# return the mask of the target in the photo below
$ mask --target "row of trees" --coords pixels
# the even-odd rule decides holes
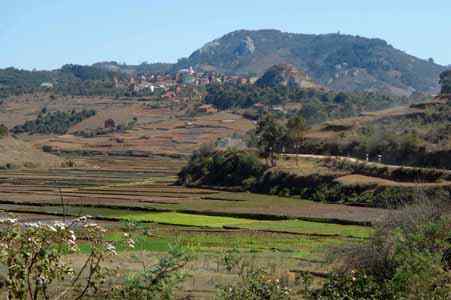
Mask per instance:
[[[292,152],[297,153],[303,143],[306,127],[304,119],[300,115],[290,118],[286,124],[282,124],[276,121],[275,117],[271,114],[267,113],[258,121],[254,136],[255,145],[259,150],[261,155],[267,160],[267,164],[274,166],[276,164],[275,153]]]

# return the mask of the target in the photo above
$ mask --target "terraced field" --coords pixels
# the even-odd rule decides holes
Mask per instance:
[[[343,244],[357,243],[368,237],[373,229],[367,225],[386,214],[386,210],[317,203],[293,198],[182,187],[174,185],[177,173],[184,161],[160,157],[156,158],[101,157],[75,158],[78,167],[70,169],[34,170],[5,170],[0,173],[0,209],[15,214],[24,222],[36,221],[45,222],[89,214],[97,222],[103,222],[108,228],[107,239],[114,241],[123,232],[125,224],[138,224],[132,234],[137,243],[133,256],[143,257],[150,262],[169,249],[170,245],[179,244],[188,249],[195,249],[196,259],[186,269],[195,275],[196,281],[187,280],[184,284],[182,294],[195,296],[195,299],[212,299],[217,284],[237,277],[227,273],[221,263],[224,251],[236,247],[241,253],[277,274],[284,274],[290,270],[305,270],[323,273],[329,271],[331,267],[327,259],[332,249]],[[138,266],[130,258],[130,252],[120,247],[121,267],[124,271],[134,271]]]

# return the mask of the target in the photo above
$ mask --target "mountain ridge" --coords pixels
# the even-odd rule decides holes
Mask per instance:
[[[216,71],[228,74],[245,74],[254,73],[260,75],[273,65],[282,64],[291,64],[298,68],[303,70],[316,81],[335,90],[358,90],[362,91],[383,90],[396,94],[409,95],[416,91],[435,93],[439,91],[439,74],[446,68],[433,62],[415,57],[395,48],[382,39],[339,34],[311,34],[289,33],[276,30],[238,30],[225,35],[206,44],[194,52],[183,62],[182,66],[189,65],[201,70]]]
[[[14,85],[13,78],[19,77],[35,86],[45,81],[55,81],[57,77],[71,78],[67,72],[60,72],[70,66],[83,76],[112,77],[111,73],[130,75],[146,73],[173,73],[191,66],[198,71],[212,71],[232,75],[250,75],[259,77],[274,65],[289,64],[303,71],[315,82],[332,90],[342,91],[382,92],[402,96],[408,96],[416,92],[435,94],[440,93],[439,76],[447,68],[428,60],[420,59],[395,48],[380,38],[370,38],[336,33],[326,34],[313,34],[291,33],[273,29],[261,30],[236,30],[207,43],[187,57],[179,59],[177,63],[143,63],[139,65],[128,65],[110,61],[99,62],[89,66],[98,69],[100,73],[90,70],[84,66],[67,65],[60,69],[49,71],[27,71],[8,68],[0,70],[0,88]]]

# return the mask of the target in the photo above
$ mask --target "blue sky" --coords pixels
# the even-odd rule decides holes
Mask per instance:
[[[50,69],[57,68],[66,63],[89,64],[100,61],[112,60],[134,64],[145,62],[175,62],[178,58],[187,56],[207,42],[237,29],[278,29],[289,32],[304,33],[323,33],[340,32],[349,34],[383,38],[395,47],[422,58],[432,57],[438,63],[451,65],[451,0],[376,0],[307,0],[227,0],[223,1],[183,0],[0,0],[0,67],[13,66],[28,69]]]

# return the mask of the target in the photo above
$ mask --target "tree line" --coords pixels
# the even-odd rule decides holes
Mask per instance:
[[[11,132],[15,134],[25,133],[34,134],[65,134],[72,126],[81,122],[86,119],[92,117],[97,113],[93,110],[83,110],[79,112],[74,110],[67,112],[59,111],[51,112],[47,112],[47,108],[44,108],[35,120],[27,121],[23,125],[18,125],[11,129]]]

